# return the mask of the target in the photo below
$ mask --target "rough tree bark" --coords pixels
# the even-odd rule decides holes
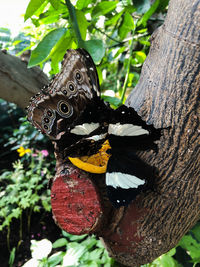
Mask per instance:
[[[114,257],[120,262],[129,266],[137,266],[150,262],[176,245],[180,238],[193,226],[200,216],[200,184],[199,180],[200,172],[199,122],[200,68],[200,34],[199,30],[200,20],[200,0],[171,0],[168,13],[164,25],[157,30],[152,37],[152,43],[149,55],[144,64],[140,80],[136,88],[132,92],[126,102],[127,106],[131,106],[149,123],[153,123],[156,128],[164,128],[162,137],[158,145],[158,153],[148,152],[140,154],[144,161],[156,167],[158,172],[153,182],[153,189],[139,195],[128,207],[113,211],[109,204],[104,205],[104,200],[101,199],[103,189],[97,184],[100,198],[96,197],[97,204],[102,201],[102,209],[98,213],[95,225],[88,223],[86,232],[96,232],[102,239],[110,253]],[[56,193],[60,185],[57,181],[53,188],[53,201],[58,201]],[[82,176],[80,171],[78,175],[71,166],[75,178]],[[57,174],[62,163],[57,165]],[[57,163],[59,160],[59,155],[57,155]],[[69,188],[67,188],[67,194],[69,194]],[[81,214],[82,220],[86,220]]]
[[[157,167],[158,173],[153,185],[154,191],[139,196],[125,212],[121,224],[123,228],[129,218],[129,229],[132,240],[128,244],[132,249],[127,248],[126,253],[118,253],[118,247],[112,244],[115,232],[112,237],[105,238],[106,243],[116,258],[128,265],[135,266],[149,262],[176,245],[179,240],[195,223],[200,217],[200,140],[199,136],[200,132],[199,124],[200,116],[199,98],[200,94],[200,33],[199,29],[200,21],[200,0],[189,1],[171,0],[165,23],[153,34],[150,52],[142,70],[141,78],[136,88],[131,93],[125,104],[133,107],[148,123],[153,123],[155,127],[160,128],[171,127],[165,130],[159,146],[158,154],[145,153],[141,156],[148,163]],[[125,239],[121,244],[126,245]],[[120,240],[120,234],[116,237]]]
[[[45,85],[49,83],[48,78],[40,68],[36,67],[27,70],[27,63],[23,61],[19,58],[8,54],[3,51],[0,51],[0,98],[1,98],[7,101],[12,102],[16,104],[21,108],[25,108],[28,104],[30,97],[37,93],[39,89]]]

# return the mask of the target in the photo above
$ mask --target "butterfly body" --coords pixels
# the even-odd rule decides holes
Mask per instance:
[[[109,142],[108,159],[106,177],[106,183],[108,187],[108,195],[115,206],[126,205],[134,198],[151,175],[152,170],[137,157],[136,152],[155,148],[154,141],[159,138],[159,131],[155,129],[152,125],[147,125],[134,110],[123,105],[114,111],[111,107],[100,98],[99,85],[97,72],[94,64],[89,54],[83,49],[77,50],[69,50],[64,59],[61,72],[57,75],[48,87],[41,93],[32,98],[28,110],[28,119],[42,132],[49,136],[51,140],[55,143],[55,149],[60,150],[62,147],[63,153],[63,157],[67,161],[69,157],[74,157],[90,156],[95,154],[99,151],[106,140]],[[132,194],[126,194],[124,190],[132,190]]]

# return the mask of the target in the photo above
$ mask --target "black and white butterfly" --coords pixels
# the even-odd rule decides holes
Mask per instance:
[[[108,196],[115,207],[123,205],[128,205],[136,196],[152,176],[152,167],[146,165],[136,154],[135,152],[153,149],[157,146],[153,142],[158,139],[160,135],[160,131],[156,129],[151,125],[147,125],[140,117],[133,108],[122,105],[118,109],[114,110],[100,98],[99,82],[96,68],[90,55],[83,49],[68,50],[62,65],[62,70],[53,80],[48,87],[31,99],[28,109],[28,118],[30,122],[42,132],[49,136],[51,140],[55,142],[55,149],[62,149],[64,157],[74,157],[89,156],[97,153],[101,147],[105,140],[109,140],[110,146],[109,154],[111,155],[108,162],[106,174],[106,181]]]

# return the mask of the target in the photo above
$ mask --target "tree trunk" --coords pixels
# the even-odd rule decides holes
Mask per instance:
[[[18,105],[19,107],[24,108],[28,105],[30,97],[39,91],[44,85],[48,84],[48,77],[44,74],[42,70],[37,67],[27,69],[27,63],[23,61],[19,58],[8,54],[0,50],[0,98],[1,98],[7,101],[12,102]]]
[[[150,262],[176,245],[180,239],[197,221],[200,217],[200,140],[199,136],[200,132],[199,124],[200,116],[199,100],[200,92],[200,4],[200,0],[171,0],[165,23],[153,34],[150,52],[143,66],[140,81],[127,99],[126,104],[134,108],[142,117],[148,123],[154,124],[155,128],[166,128],[158,145],[158,154],[148,153],[143,153],[142,157],[147,163],[156,166],[158,173],[153,183],[153,190],[141,195],[124,211],[124,215],[115,231],[103,239],[113,256],[126,265],[135,266]]]
[[[95,225],[98,229],[98,234],[102,239],[110,253],[114,257],[120,262],[129,266],[138,266],[150,262],[176,245],[180,238],[193,226],[200,216],[200,185],[199,178],[200,174],[199,119],[200,67],[200,48],[199,44],[200,36],[199,26],[200,22],[200,0],[171,0],[168,13],[164,25],[157,30],[152,37],[152,43],[149,55],[144,64],[139,83],[127,99],[126,104],[134,108],[146,122],[154,124],[155,128],[164,128],[162,137],[158,144],[158,152],[145,152],[140,154],[144,161],[156,167],[158,172],[152,184],[153,189],[141,194],[126,208],[122,207],[114,212],[109,212],[109,217],[104,214],[104,207],[98,214],[99,218],[98,222],[101,226]],[[13,103],[10,84],[6,83],[4,87],[11,93],[5,98]],[[12,74],[22,69],[15,67],[5,74],[12,78]],[[40,85],[33,86],[32,80],[26,82],[26,88],[40,87]],[[29,95],[28,90],[24,96],[25,102]],[[103,189],[98,187],[101,199]],[[20,85],[26,75],[22,73]],[[95,232],[93,225],[92,230],[87,232]],[[60,158],[57,154],[57,164]],[[102,217],[107,217],[107,223]]]

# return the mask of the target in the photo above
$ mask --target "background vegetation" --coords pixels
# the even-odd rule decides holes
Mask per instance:
[[[150,37],[153,31],[163,23],[167,11],[168,0],[142,0],[106,1],[78,0],[72,5],[70,1],[46,0],[30,0],[24,16],[25,20],[31,20],[32,24],[24,29],[13,40],[9,29],[0,28],[0,48],[5,49],[19,56],[26,51],[32,50],[28,66],[30,67],[38,65],[51,77],[59,72],[64,54],[68,48],[84,47],[89,51],[96,63],[101,85],[102,97],[114,107],[124,102],[126,97],[138,82],[142,65],[148,53],[150,45]],[[73,236],[59,230],[51,218],[50,193],[48,182],[54,174],[55,163],[52,146],[48,139],[35,130],[26,120],[25,113],[14,105],[1,100],[0,105],[1,113],[0,122],[2,126],[0,130],[0,164],[2,170],[0,176],[0,233],[1,255],[6,257],[2,260],[3,266],[41,266],[121,266],[110,258],[100,242],[95,237],[81,236]],[[177,247],[157,259],[152,263],[144,266],[198,266],[200,262],[200,222],[186,235],[182,238]]]

